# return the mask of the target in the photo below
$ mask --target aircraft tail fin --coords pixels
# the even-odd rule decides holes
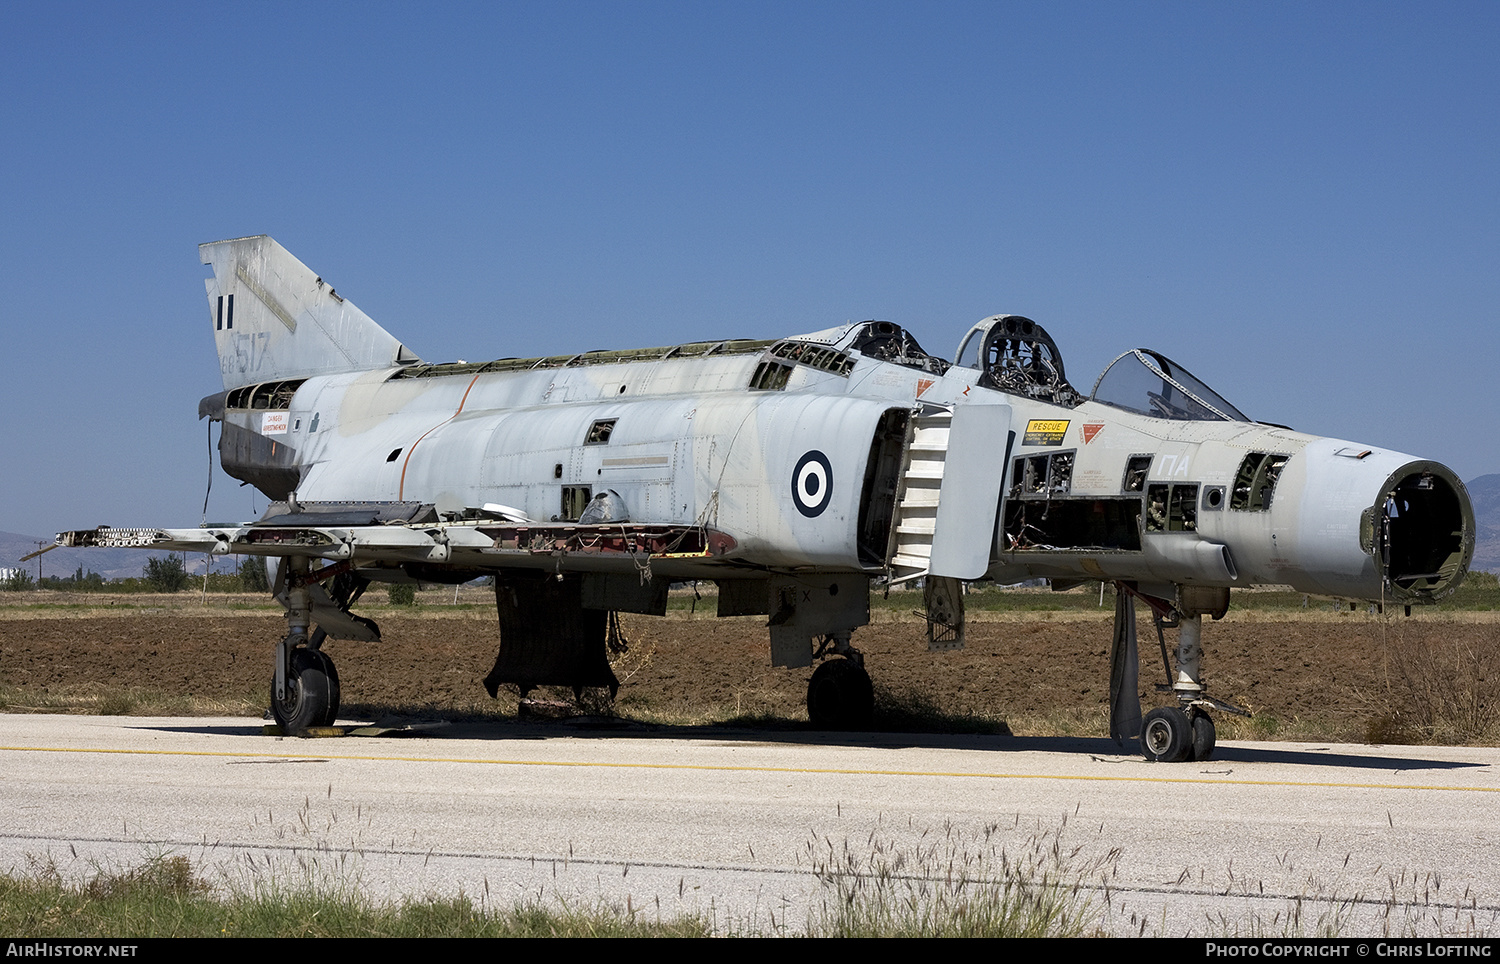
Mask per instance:
[[[200,261],[213,267],[214,277],[205,281],[225,390],[270,381],[391,367],[418,362],[418,357],[271,238],[263,235],[201,244]]]

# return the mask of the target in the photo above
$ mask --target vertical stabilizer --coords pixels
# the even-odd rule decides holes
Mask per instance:
[[[200,244],[200,261],[213,266],[214,277],[205,281],[225,390],[263,382],[390,367],[420,361],[408,349],[267,235]]]

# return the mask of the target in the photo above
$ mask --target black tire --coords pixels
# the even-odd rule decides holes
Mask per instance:
[[[1178,707],[1156,708],[1145,715],[1140,740],[1141,752],[1147,761],[1176,762],[1187,760],[1192,750],[1191,740],[1192,732],[1187,715]]]
[[[1216,733],[1214,721],[1206,713],[1196,712],[1191,717],[1191,758],[1195,761],[1206,761],[1211,757],[1216,745]]]
[[[284,731],[293,732],[332,725],[336,718],[340,699],[340,688],[337,672],[332,660],[320,651],[300,647],[292,651],[284,701],[276,699],[273,678],[271,708],[274,718]]]
[[[862,666],[847,658],[834,658],[824,662],[815,670],[808,684],[807,705],[809,720],[814,728],[832,730],[858,730],[869,729],[873,721],[873,686],[869,676]]]

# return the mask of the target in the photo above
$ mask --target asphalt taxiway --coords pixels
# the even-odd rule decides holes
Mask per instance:
[[[124,867],[165,852],[187,855],[205,878],[234,886],[318,883],[361,888],[377,899],[456,893],[494,903],[561,900],[578,907],[603,900],[648,915],[704,914],[724,932],[795,930],[834,893],[818,872],[902,857],[906,879],[1002,850],[1013,860],[1033,855],[1081,880],[1105,933],[1182,935],[1261,930],[1314,932],[1319,919],[1343,921],[1346,934],[1500,932],[1500,866],[1492,830],[1500,810],[1500,749],[1228,742],[1206,764],[1152,764],[1106,740],[579,728],[563,724],[442,726],[395,735],[299,739],[265,736],[257,720],[0,715],[0,868],[21,871],[42,860],[71,875]]]

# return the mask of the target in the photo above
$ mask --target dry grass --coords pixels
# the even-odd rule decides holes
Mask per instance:
[[[1473,633],[1451,633],[1435,641],[1429,638],[1421,641],[1408,637],[1399,621],[1387,629],[1383,654],[1384,693],[1371,694],[1372,714],[1365,736],[1370,743],[1404,743],[1493,744],[1500,740],[1500,648],[1493,637],[1476,640]]]
[[[259,716],[266,708],[266,695],[262,692],[249,692],[236,696],[197,696],[190,694],[168,692],[145,687],[82,683],[74,686],[41,692],[0,685],[0,711],[15,713],[48,713],[113,716]]]
[[[972,836],[948,826],[916,835],[875,832],[860,842],[815,835],[805,846],[804,858],[823,887],[823,895],[810,914],[807,935],[823,937],[1075,937],[1091,934],[1103,903],[1100,898],[1116,875],[1123,850],[1115,846],[1097,853],[1066,841],[1066,820],[1057,828],[1031,832],[1015,842],[995,823]]]

